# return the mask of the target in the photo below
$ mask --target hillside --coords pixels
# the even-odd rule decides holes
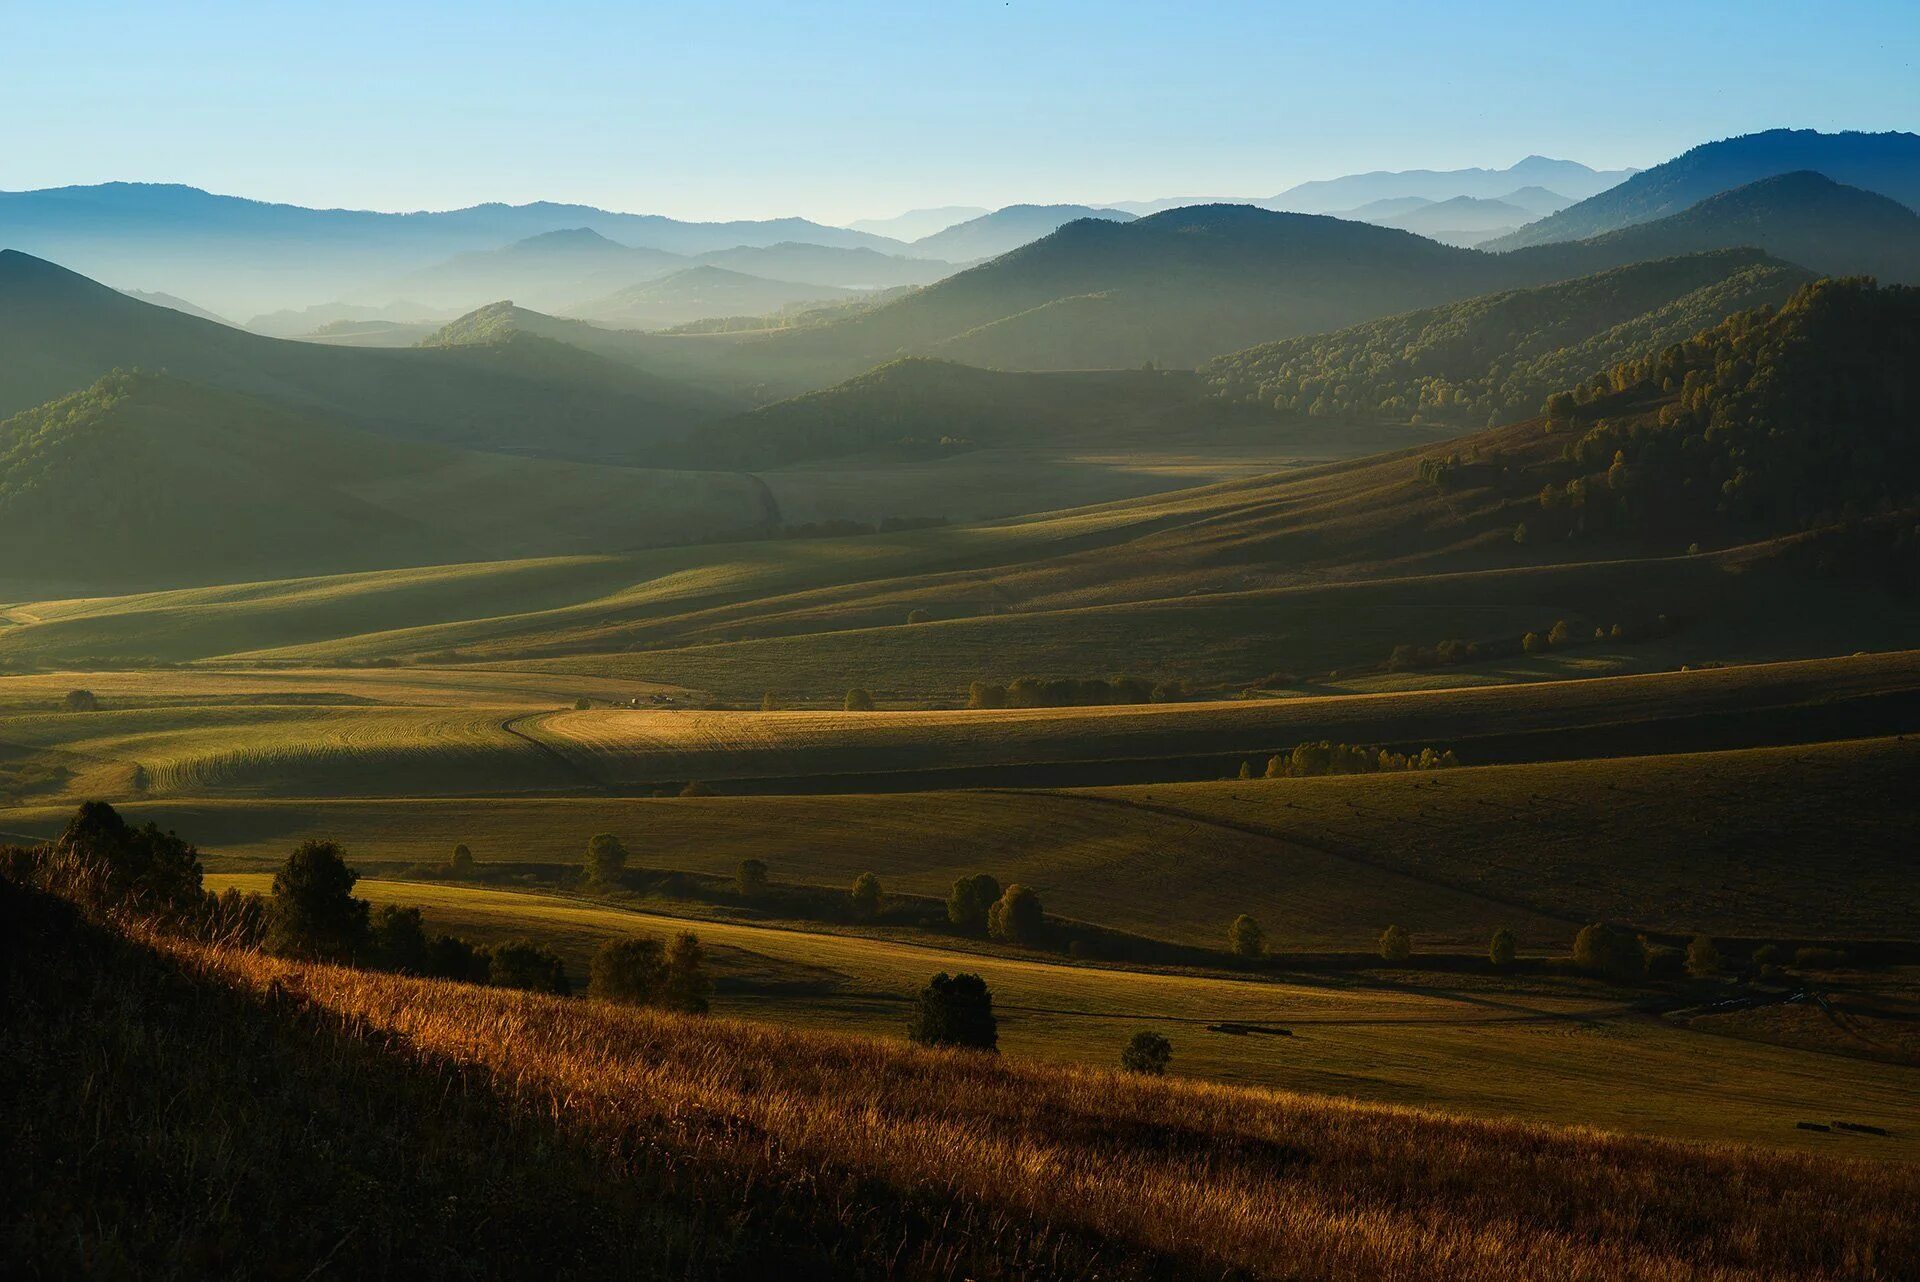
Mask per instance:
[[[1497,424],[1536,414],[1548,393],[1584,380],[1620,361],[1673,344],[1750,307],[1782,303],[1812,276],[1755,250],[1731,249],[1636,264],[1561,283],[1489,295],[1362,324],[1332,333],[1265,344],[1217,358],[1200,370],[1219,396],[1316,417],[1345,418],[1380,416],[1473,426]]]
[[[619,244],[585,227],[545,233],[492,250],[469,252],[401,276],[384,285],[355,291],[356,300],[401,300],[443,311],[463,312],[497,299],[512,299],[536,310],[556,310],[637,282],[686,268],[688,260],[680,254]]]
[[[314,414],[382,435],[483,449],[622,460],[641,458],[650,440],[676,436],[726,406],[712,394],[550,342],[382,351],[283,341],[248,333],[138,302],[61,267],[12,251],[0,251],[0,414],[12,414],[86,386],[114,369],[164,370],[198,384],[263,398],[293,412]]]
[[[294,415],[266,403],[152,374],[112,374],[83,391],[0,422],[0,536],[12,552],[6,577],[93,591],[239,581],[400,566],[628,547],[749,525],[760,517],[757,492],[738,478],[595,469],[404,443]]]
[[[953,273],[958,268],[943,260],[882,253],[863,247],[846,248],[791,242],[762,247],[741,246],[699,254],[694,261],[766,279],[832,286],[841,289],[879,289],[928,284]]]
[[[233,322],[174,295],[162,292],[151,292],[128,288],[122,292],[137,300],[150,305],[168,308],[185,314],[231,327]]]
[[[1472,246],[1510,231],[1536,218],[1528,210],[1499,198],[1480,198],[1461,196],[1444,201],[1427,203],[1416,208],[1377,218],[1382,225],[1397,227],[1451,244]]]
[[[931,235],[959,223],[993,212],[980,206],[943,206],[910,210],[891,217],[862,219],[845,224],[851,229],[909,242]]]
[[[658,329],[710,318],[764,314],[804,302],[827,302],[854,296],[854,290],[833,286],[767,279],[712,265],[695,266],[589,298],[565,309],[565,315],[610,326],[635,329]]]
[[[1579,265],[1588,270],[1736,246],[1753,246],[1779,258],[1825,275],[1871,275],[1888,282],[1920,282],[1920,213],[1884,196],[1840,184],[1816,173],[1801,171],[1768,178],[1711,197],[1681,212],[1573,243],[1518,250],[1503,256],[1523,263],[1533,258],[1557,265]]]
[[[1920,210],[1920,134],[1893,132],[1824,134],[1816,131],[1779,129],[1703,144],[1488,245],[1497,250],[1583,239],[1676,214],[1711,197],[1765,178],[1802,171],[1814,171],[1837,183],[1883,195]],[[1555,190],[1573,192],[1548,181]]]
[[[911,242],[911,254],[960,264],[998,256],[1043,237],[1070,222],[1087,219],[1121,222],[1131,221],[1134,216],[1119,210],[1078,205],[1012,205],[960,222]]]

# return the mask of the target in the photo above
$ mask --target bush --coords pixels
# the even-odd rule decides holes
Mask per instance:
[[[454,847],[450,862],[450,868],[457,875],[467,875],[473,871],[475,860],[469,847],[464,844],[459,844]]]
[[[1391,964],[1403,964],[1408,961],[1411,955],[1411,940],[1409,934],[1402,926],[1391,925],[1383,931],[1378,943],[1379,953],[1383,960]]]
[[[701,781],[690,781],[681,788],[679,796],[686,798],[709,797],[715,795],[714,788]]]
[[[847,691],[843,701],[843,710],[850,712],[869,712],[874,710],[875,706],[872,695],[867,690],[860,688],[854,688]]]
[[[424,974],[437,978],[484,985],[488,978],[488,958],[466,940],[456,936],[442,934],[434,937],[427,946]]]
[[[570,995],[571,988],[562,959],[548,946],[523,939],[504,942],[485,951],[488,963],[487,982],[492,986],[563,995]]]
[[[1257,960],[1265,954],[1264,934],[1258,922],[1249,915],[1241,914],[1231,923],[1228,933],[1229,949],[1234,956],[1247,960]]]
[[[286,956],[319,961],[349,961],[367,947],[370,938],[369,905],[350,894],[358,876],[346,865],[341,847],[331,841],[308,841],[297,847],[273,879],[267,937],[268,949]]]
[[[591,701],[587,696],[578,697],[573,705],[575,710],[583,711],[591,708]]]
[[[1774,965],[1778,963],[1783,951],[1776,944],[1765,944],[1753,951],[1750,958],[1754,964],[1762,966]]]
[[[610,885],[618,882],[627,860],[628,853],[619,838],[610,833],[600,833],[590,838],[584,863],[584,871],[589,881],[598,885]]]
[[[1121,1066],[1126,1071],[1155,1076],[1164,1075],[1172,1057],[1171,1043],[1164,1035],[1148,1030],[1143,1030],[1135,1033],[1121,1054]]]
[[[1709,977],[1719,973],[1722,963],[1721,955],[1711,939],[1704,935],[1696,935],[1690,942],[1686,951],[1686,972],[1695,977]]]
[[[1572,630],[1570,624],[1563,619],[1555,622],[1549,632],[1547,639],[1548,645],[1552,647],[1561,647],[1570,643],[1572,639]]]
[[[1573,951],[1574,962],[1585,972],[1617,982],[1632,983],[1642,981],[1647,975],[1647,958],[1645,945],[1633,933],[1602,924],[1594,924],[1583,928],[1577,935]]]
[[[371,937],[374,957],[380,968],[417,976],[426,973],[428,965],[428,940],[424,930],[421,909],[386,904],[373,918]]]
[[[63,711],[73,713],[98,711],[99,705],[97,698],[90,689],[73,689],[64,696],[61,706]]]
[[[763,695],[760,707],[763,712],[779,711],[781,705],[778,696],[772,691],[767,691]]]
[[[1005,686],[983,681],[971,682],[966,706],[971,709],[995,709],[1007,707],[1008,692]]]
[[[1019,883],[1007,887],[1002,897],[991,906],[988,913],[988,933],[993,939],[1022,946],[1037,946],[1044,938],[1046,929],[1042,904],[1037,894]]]
[[[1844,965],[1848,957],[1843,951],[1826,947],[1809,946],[1797,949],[1794,955],[1794,965],[1796,969],[1809,970],[1833,969]]]
[[[215,943],[238,948],[259,948],[265,941],[268,919],[268,902],[265,896],[231,887],[217,895],[208,895],[202,902],[197,928],[200,937]]]
[[[601,945],[591,960],[589,974],[589,991],[592,996],[607,1001],[639,1005],[658,1005],[664,998],[668,970],[664,948],[658,939],[643,937],[636,937],[622,940],[610,940]]]
[[[943,972],[936,975],[918,995],[914,1014],[909,1025],[909,1038],[924,1045],[966,1047],[992,1051],[997,1049],[997,1022],[993,1013],[990,990],[980,975],[965,973],[951,976]]]
[[[981,873],[959,878],[954,884],[947,899],[947,913],[950,923],[962,930],[971,933],[984,933],[988,926],[989,909],[1001,898],[1001,888],[996,879],[989,874]]]
[[[739,893],[746,898],[755,898],[764,894],[768,887],[768,868],[764,861],[754,858],[748,858],[738,863],[736,875]]]
[[[667,972],[664,993],[664,1004],[667,1008],[689,1014],[703,1014],[709,1010],[708,998],[712,986],[704,968],[704,952],[696,935],[690,932],[680,932],[667,951]]]
[[[875,873],[866,872],[859,875],[851,889],[850,896],[854,910],[858,916],[869,919],[879,916],[884,895],[881,884]]]
[[[911,625],[923,624],[932,620],[932,616],[926,609],[914,609],[907,615],[907,623]]]
[[[1493,966],[1503,968],[1511,966],[1517,958],[1517,941],[1513,931],[1502,926],[1494,931],[1489,946],[1489,960]]]

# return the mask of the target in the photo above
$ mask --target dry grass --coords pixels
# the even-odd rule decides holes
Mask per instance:
[[[177,946],[175,952],[227,982],[260,993],[280,984],[418,1058],[487,1066],[516,1092],[544,1102],[559,1123],[619,1151],[649,1144],[797,1189],[816,1167],[861,1171],[892,1187],[931,1189],[1165,1255],[1260,1276],[1305,1279],[1740,1279],[1901,1278],[1920,1267],[1920,1176],[1908,1168],[1845,1163],[1734,1148],[1701,1148],[1168,1081],[1147,1081],[712,1020],[704,1021]]]

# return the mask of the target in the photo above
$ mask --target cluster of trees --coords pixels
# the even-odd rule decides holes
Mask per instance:
[[[970,683],[967,708],[1031,708],[1095,706],[1179,701],[1191,696],[1189,688],[1183,680],[1157,682],[1142,676],[1117,676],[1110,678],[1047,678],[1021,677],[1005,684],[983,681]]]
[[[1324,334],[1264,344],[1209,361],[1201,370],[1218,396],[1302,416],[1490,426],[1530,416],[1550,390],[1578,382],[1626,357],[1672,343],[1741,310],[1781,301],[1805,274],[1763,261],[1757,251],[1735,250],[1630,266],[1542,288],[1522,289],[1395,316]]]
[[[1288,753],[1269,757],[1261,777],[1273,779],[1452,768],[1461,764],[1453,750],[1425,747],[1414,753],[1400,753],[1389,749],[1320,741],[1297,745]],[[1253,778],[1252,763],[1243,763],[1241,778]]]
[[[1756,308],[1637,359],[1623,361],[1552,400],[1550,419],[1582,433],[1563,453],[1578,475],[1561,489],[1568,520],[1638,528],[1720,519],[1791,529],[1910,504],[1920,495],[1920,437],[1907,429],[1920,402],[1920,288],[1876,286],[1866,279],[1821,280],[1802,288],[1780,309]]]
[[[1016,883],[1003,888],[991,874],[980,873],[962,877],[955,882],[947,898],[947,919],[958,930],[1021,946],[1034,947],[1043,944],[1049,935],[1042,902],[1032,889]]]
[[[909,1038],[921,1045],[998,1051],[997,1024],[990,988],[979,974],[940,972],[917,994],[908,1025]],[[1165,1036],[1147,1029],[1135,1033],[1121,1052],[1120,1067],[1129,1072],[1155,1076],[1164,1075],[1172,1059],[1172,1045]]]

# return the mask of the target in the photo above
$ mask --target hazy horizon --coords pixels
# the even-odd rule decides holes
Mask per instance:
[[[1704,139],[1777,128],[1909,129],[1920,116],[1919,42],[1893,3],[1855,3],[1803,14],[1785,6],[1756,26],[1748,6],[1621,4],[1591,16],[1504,3],[1475,24],[1404,2],[1340,6],[1211,4],[1171,22],[1159,6],[1085,3],[903,12],[872,2],[799,13],[736,0],[693,13],[673,7],[589,5],[533,16],[501,3],[416,5],[402,13],[357,2],[335,7],[323,29],[294,16],[216,2],[192,18],[116,4],[91,5],[96,22],[75,22],[73,5],[14,5],[12,57],[0,52],[0,108],[18,122],[0,182],[10,191],[114,181],[174,182],[258,200],[315,207],[410,211],[544,200],[699,220],[801,216],[836,225],[930,206],[1116,202],[1187,196],[1271,196],[1299,182],[1370,170],[1502,168],[1535,153],[1606,169],[1650,166]],[[1637,34],[1634,40],[1595,41],[1600,30]]]

